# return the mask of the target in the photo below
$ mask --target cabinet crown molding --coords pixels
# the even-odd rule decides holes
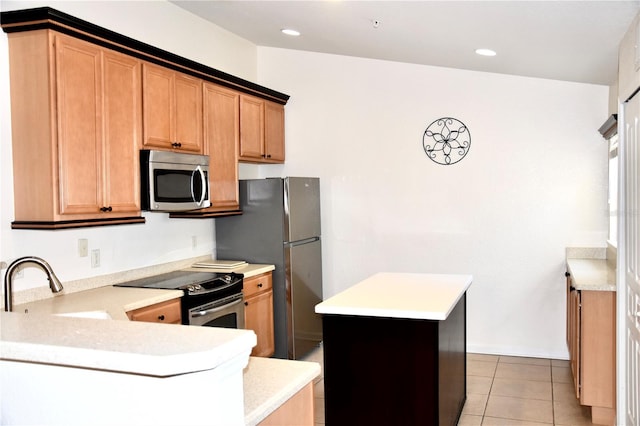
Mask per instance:
[[[5,33],[12,33],[46,29],[54,30],[116,51],[197,77],[227,87],[284,105],[288,102],[289,96],[280,92],[265,87],[158,48],[96,25],[49,7],[36,8],[2,12],[0,16],[0,24]]]

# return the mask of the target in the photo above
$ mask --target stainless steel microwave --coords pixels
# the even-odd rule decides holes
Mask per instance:
[[[142,210],[151,211],[165,211],[170,212],[185,211],[205,208],[210,206],[208,173],[209,169],[209,156],[166,151],[150,150],[140,150],[141,178],[141,204]]]

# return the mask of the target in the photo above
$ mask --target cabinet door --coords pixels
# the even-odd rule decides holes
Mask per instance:
[[[616,307],[615,292],[607,291],[581,291],[580,300],[581,317],[580,334],[580,403],[594,407],[615,408],[615,367],[616,361],[615,336],[616,320],[615,322]]]
[[[178,143],[180,150],[192,151],[199,153],[203,153],[202,120],[203,113],[202,108],[202,81],[198,79],[179,73],[175,73],[175,131],[174,142]]]
[[[210,163],[209,174],[211,207],[206,210],[230,210],[239,208],[238,168],[237,164],[238,156],[239,126],[239,93],[205,82],[204,87],[204,153],[208,155]]]
[[[176,149],[202,153],[202,80],[161,67],[146,63],[143,67],[143,108],[144,148]]]
[[[570,344],[569,348],[570,356],[570,366],[574,381],[574,387],[578,400],[580,397],[581,357],[581,333],[580,320],[581,316],[580,305],[580,291],[576,290],[570,291],[570,320]]]
[[[168,69],[145,63],[143,67],[143,146],[148,149],[155,148],[159,148],[170,149],[173,142],[174,115],[173,98],[173,79],[174,73]]]
[[[285,158],[284,110],[284,106],[271,102],[265,102],[265,154],[267,160],[275,162],[284,162]]]
[[[56,37],[55,48],[57,101],[59,181],[60,201],[59,209],[61,214],[81,214],[98,213],[103,204],[102,179],[103,134],[102,129],[102,77],[101,48],[76,39],[60,35]]]
[[[273,319],[273,292],[270,290],[245,299],[245,328],[254,331],[257,337],[257,345],[252,349],[251,356],[269,357],[275,353]]]
[[[111,208],[114,213],[123,212],[135,212],[140,211],[139,151],[142,121],[141,114],[141,62],[135,59],[112,51],[105,51],[104,56],[104,149],[105,205]]]
[[[240,95],[240,158],[252,161],[258,161],[263,160],[264,150],[264,101],[254,97]]]
[[[181,306],[180,299],[176,299],[159,303],[127,312],[127,315],[131,321],[151,322],[173,324],[181,324]]]

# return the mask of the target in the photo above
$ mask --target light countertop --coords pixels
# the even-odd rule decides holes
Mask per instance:
[[[59,293],[50,298],[14,306],[14,312],[23,312],[49,314],[58,314],[97,311],[105,311],[112,319],[129,321],[126,312],[158,303],[183,297],[183,290],[171,290],[136,288],[105,286],[69,294]]]
[[[404,273],[378,273],[358,283],[344,291],[316,305],[315,312],[322,314],[349,315],[432,320],[445,320],[472,283],[472,275]]]
[[[246,425],[256,425],[321,373],[319,364],[310,362],[248,357],[250,350],[257,343],[254,331],[150,323],[129,321],[125,312],[180,297],[183,291],[106,286],[68,294],[63,293],[47,299],[14,306],[14,313],[0,313],[0,360],[21,361],[163,377],[213,369],[227,361],[244,355],[250,360],[243,372]],[[249,277],[272,271],[274,265],[249,265],[235,270]],[[101,312],[118,321],[64,316],[60,314],[90,314]]]
[[[34,313],[2,312],[0,332],[0,359],[31,362],[147,375],[161,377],[213,369],[225,362],[248,353],[257,342],[254,331],[151,323],[67,317]]]
[[[309,383],[320,374],[320,364],[313,362],[285,360],[268,358],[250,357],[248,365],[243,371],[244,388],[245,424],[249,426],[256,425]]]
[[[586,258],[579,259],[577,258],[567,258],[567,267],[568,271],[571,275],[574,287],[578,290],[591,291],[616,291],[616,270],[606,259]]]

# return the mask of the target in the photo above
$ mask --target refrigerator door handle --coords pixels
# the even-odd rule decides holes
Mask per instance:
[[[308,238],[300,240],[289,242],[284,242],[284,247],[293,247],[318,241],[320,240],[320,237],[310,237],[312,238]]]

